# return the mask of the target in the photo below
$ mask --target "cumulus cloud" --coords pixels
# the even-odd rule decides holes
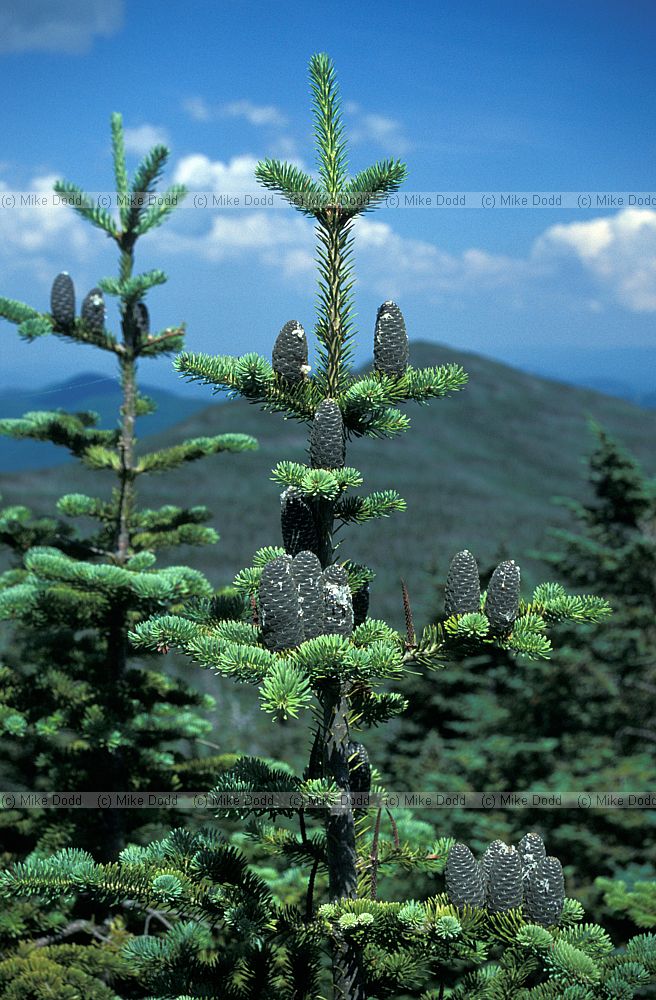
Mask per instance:
[[[364,216],[357,219],[354,226],[359,257],[363,259],[368,280],[379,293],[398,297],[409,292],[428,292],[446,295],[520,286],[530,273],[531,265],[525,261],[472,248],[458,255],[448,253],[430,242],[399,236],[388,223],[372,221]]]
[[[313,274],[315,265],[313,257],[314,239],[312,225],[300,217],[283,219],[279,213],[270,211],[255,211],[247,214],[239,213],[214,215],[207,231],[200,235],[188,235],[162,230],[158,238],[158,250],[175,255],[193,256],[212,263],[242,261],[251,268],[254,261],[278,269],[284,277],[293,280]]]
[[[53,186],[59,176],[53,174],[32,179],[27,193],[47,196],[45,205],[18,204],[13,208],[7,208],[0,215],[0,252],[8,257],[15,250],[31,253],[52,250],[61,245],[64,238],[67,247],[79,258],[88,250],[89,244],[87,229],[82,220],[68,206],[52,204]],[[9,187],[4,181],[0,181],[0,190],[8,191]]]
[[[632,312],[643,313],[656,311],[656,212],[649,209],[627,208],[612,216],[551,226],[535,240],[527,257],[517,257],[471,248],[459,254],[448,253],[431,242],[402,237],[388,224],[362,217],[357,220],[358,251],[363,260],[365,273],[381,294],[399,295],[409,292],[423,292],[446,296],[479,295],[484,292],[503,296],[511,304],[529,304],[539,295],[557,297],[596,313],[611,305],[620,306]]]
[[[370,142],[392,152],[396,155],[403,155],[413,148],[411,144],[404,135],[402,125],[395,119],[376,113],[365,113],[356,102],[345,102],[344,111],[353,118],[353,123],[349,132],[349,141],[353,144]]]
[[[204,122],[226,118],[241,118],[255,126],[263,126],[282,127],[287,124],[287,119],[278,108],[272,105],[258,105],[246,99],[238,100],[220,105],[211,106],[201,97],[196,96],[186,99],[183,103],[183,108],[194,120]]]
[[[89,51],[96,36],[109,37],[117,33],[123,25],[124,0],[60,0],[55,5],[49,0],[23,0],[19,3],[0,4],[0,52],[24,52],[33,51],[83,54]]]
[[[137,127],[124,129],[124,139],[126,152],[130,152],[142,156],[149,152],[153,146],[158,145],[170,146],[170,142],[167,131],[160,127],[149,124],[144,124]]]
[[[191,97],[183,101],[183,108],[189,116],[195,121],[204,122],[210,121],[212,117],[212,110],[203,98],[198,96]]]
[[[174,183],[183,184],[191,190],[210,192],[221,194],[235,194],[254,193],[258,186],[254,174],[258,159],[249,154],[234,157],[228,162],[212,160],[203,154],[192,154],[182,158],[178,163],[174,173]]]
[[[53,184],[58,179],[57,174],[33,178],[25,194],[47,196],[45,205],[17,204],[12,208],[6,207],[0,215],[0,259],[5,278],[26,274],[43,286],[49,287],[55,274],[60,270],[69,268],[73,264],[86,264],[92,244],[89,234],[90,227],[82,221],[70,207],[52,204]],[[10,191],[9,186],[0,179],[0,191]]]
[[[577,263],[593,282],[597,295],[620,304],[631,311],[640,313],[656,311],[656,211],[649,209],[627,208],[610,217],[604,217],[588,221],[551,226],[536,242],[533,249],[533,259],[550,261],[561,269]]]
[[[610,216],[552,225],[536,238],[526,254],[513,256],[475,247],[453,254],[432,242],[399,234],[390,223],[359,216],[354,223],[358,283],[385,297],[399,298],[408,294],[424,294],[436,301],[462,302],[468,297],[486,296],[503,305],[532,307],[550,301],[597,313],[613,305],[635,313],[656,313],[656,210],[628,208]],[[281,199],[275,199],[275,208],[209,208],[205,214],[181,215],[175,225],[157,231],[158,249],[174,255],[194,256],[211,262],[232,261],[277,268],[285,279],[295,281],[316,275],[314,222],[291,210]],[[62,245],[74,263],[87,263],[96,248],[90,228],[70,209],[50,204],[43,206],[19,205],[0,214],[0,256],[5,270],[26,269],[39,279],[51,281],[54,267],[66,266],[59,257]],[[224,162],[215,161],[200,153],[180,158],[174,170],[174,181],[194,190],[229,195],[268,195],[253,179],[257,158],[247,153]],[[33,178],[29,191],[51,195],[56,175]],[[157,132],[154,126],[142,126],[130,139],[135,150],[140,138],[150,149]],[[8,185],[0,180],[0,190],[9,191]]]

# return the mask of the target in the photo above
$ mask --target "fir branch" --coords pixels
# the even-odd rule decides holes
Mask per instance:
[[[335,506],[335,517],[345,523],[353,522],[358,523],[363,523],[374,518],[387,517],[392,513],[398,511],[404,511],[407,507],[406,501],[394,490],[377,491],[365,497],[352,497],[340,499]]]
[[[232,433],[214,436],[191,439],[169,448],[154,452],[141,457],[134,468],[136,474],[156,472],[160,473],[174,469],[186,462],[194,461],[204,457],[222,452],[238,453],[246,451],[257,450],[258,445],[255,439],[248,435]]]
[[[316,212],[324,206],[327,198],[326,194],[305,172],[290,164],[268,158],[256,164],[255,177],[264,187],[281,195],[294,207],[307,216],[316,216]]]
[[[163,333],[156,336],[147,335],[138,342],[135,347],[135,354],[138,356],[156,356],[162,354],[168,354],[180,351],[183,347],[186,328],[186,324],[182,323],[179,327],[167,328]]]
[[[109,277],[101,278],[98,282],[98,286],[107,294],[121,298],[125,304],[129,305],[141,299],[150,288],[166,283],[168,279],[165,273],[160,269],[153,269],[149,271],[135,275],[125,276],[117,279]]]
[[[390,159],[374,165],[356,174],[344,187],[340,193],[339,202],[350,216],[362,214],[377,207],[386,199],[388,195],[398,190],[401,184],[407,178],[407,167],[400,161]]]
[[[344,129],[341,116],[339,95],[333,63],[324,52],[311,57],[309,69],[313,102],[314,132],[317,152],[319,159],[319,173],[328,196],[336,202],[338,194],[346,179],[346,143],[343,137]]]
[[[98,421],[98,414],[91,411],[69,414],[62,410],[56,411],[30,411],[21,418],[12,418],[0,420],[0,433],[19,439],[30,439],[49,442],[66,448],[75,456],[82,458],[86,451],[95,449],[104,454],[107,450],[105,445],[115,444],[117,437],[117,431],[98,431],[92,426]]]
[[[125,229],[127,218],[127,206],[124,199],[128,192],[128,179],[125,160],[124,135],[121,113],[112,113],[111,118],[112,147],[116,192],[120,196],[119,209],[121,224]]]
[[[4,297],[0,297],[0,316],[15,324],[22,324],[30,320],[42,319],[41,314],[36,310],[22,302]]]
[[[94,203],[89,196],[73,183],[62,181],[56,181],[53,187],[54,191],[64,199],[64,203],[70,205],[77,213],[97,227],[103,230],[109,236],[116,239],[120,235],[115,222],[107,212]]]
[[[180,184],[175,184],[162,193],[153,198],[153,202],[143,215],[133,231],[136,235],[140,236],[163,223],[166,219],[184,199],[187,193],[185,186]]]

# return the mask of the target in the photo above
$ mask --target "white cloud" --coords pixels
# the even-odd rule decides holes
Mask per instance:
[[[225,194],[234,194],[255,193],[258,187],[254,174],[258,159],[249,154],[234,157],[228,162],[210,160],[205,154],[192,154],[182,158],[178,163],[174,173],[174,182],[185,185],[192,190]]]
[[[167,131],[160,127],[149,124],[144,124],[135,128],[124,128],[124,138],[126,151],[142,156],[148,153],[154,145],[159,145],[171,146]]]
[[[449,254],[432,243],[400,236],[390,225],[361,217],[356,221],[357,249],[364,266],[362,277],[381,293],[398,297],[408,292],[423,292],[452,297],[488,293],[502,296],[514,307],[530,306],[536,295],[554,297],[594,312],[600,312],[611,304],[637,313],[656,312],[656,210],[627,208],[613,216],[552,226],[536,239],[527,257],[513,257],[472,247],[460,254]],[[589,280],[589,287],[581,285],[581,268]]]
[[[263,106],[258,106],[247,100],[239,100],[226,105],[218,113],[223,117],[240,117],[257,126],[267,125],[280,127],[286,125],[286,118],[278,109],[271,105]]]
[[[402,125],[395,119],[376,113],[365,113],[356,102],[345,102],[344,107],[345,112],[353,118],[354,122],[348,134],[349,143],[356,144],[366,142],[370,142],[383,148],[395,156],[405,154],[414,147],[403,134]]]
[[[86,225],[69,206],[52,204],[53,187],[58,175],[33,178],[27,193],[47,196],[45,205],[17,205],[13,208],[6,208],[0,215],[0,253],[8,256],[15,250],[30,253],[60,249],[64,239],[66,246],[79,258],[88,250],[90,243]],[[0,181],[0,189],[6,191],[10,190],[4,181]]]
[[[486,296],[513,308],[533,308],[538,299],[597,314],[613,304],[633,313],[656,313],[656,210],[627,208],[612,216],[552,225],[536,238],[526,255],[511,256],[473,247],[456,254],[446,251],[430,241],[400,235],[391,224],[361,216],[354,221],[355,267],[360,286],[397,299],[408,294],[425,294],[440,302],[447,299],[457,306],[469,298]],[[313,221],[293,211],[278,197],[273,208],[244,207],[215,209],[194,217],[192,227],[185,227],[184,212],[175,225],[158,230],[157,247],[172,255],[189,255],[212,262],[232,261],[277,268],[284,279],[293,281],[316,276],[316,240]],[[19,205],[0,214],[0,259],[5,274],[22,270],[49,284],[55,271],[70,266],[60,257],[63,246],[70,264],[86,267],[97,246],[90,228],[70,207],[50,205]],[[193,190],[230,195],[267,196],[253,176],[257,158],[246,153],[223,163],[197,153],[178,160],[173,179]],[[52,195],[54,175],[35,177],[29,185],[30,192]],[[0,191],[11,190],[0,180]]]
[[[57,4],[48,0],[21,0],[21,3],[1,3],[0,8],[0,52],[21,52],[34,51],[82,54],[89,51],[96,36],[109,37],[117,33],[123,26],[124,0],[58,0]]]
[[[70,270],[73,265],[86,269],[90,253],[93,248],[91,227],[69,207],[52,203],[53,187],[57,174],[33,178],[25,194],[48,196],[46,205],[26,205],[16,204],[13,208],[5,207],[0,215],[0,261],[7,288],[12,280],[29,275],[30,281],[48,289],[54,277],[60,270]],[[9,186],[0,179],[0,191],[10,191]],[[49,308],[44,301],[43,308]]]
[[[266,263],[278,264],[290,274],[305,266],[313,248],[313,227],[301,217],[283,219],[278,212],[257,211],[246,214],[238,210],[213,215],[209,230],[203,234],[191,236],[162,230],[158,240],[158,248],[179,254],[192,253],[205,260],[214,261],[246,259],[250,261],[255,253]]]
[[[562,272],[568,265],[579,265],[595,284],[595,302],[601,297],[621,305],[633,312],[656,312],[656,211],[649,209],[625,208],[615,215],[582,222],[551,226],[536,242],[533,249],[533,259],[548,261]]]
[[[195,96],[183,101],[183,108],[193,120],[205,122],[226,118],[242,118],[254,126],[265,126],[282,127],[286,125],[287,120],[280,110],[272,105],[257,105],[246,99],[239,100],[220,105],[211,106],[201,97]]]
[[[363,258],[369,283],[380,293],[398,297],[409,292],[422,291],[445,294],[455,294],[520,286],[531,267],[524,261],[475,249],[468,250],[459,255],[450,254],[429,242],[400,236],[386,223],[373,221],[360,216],[355,222],[354,229],[359,258]]]
[[[192,97],[187,99],[183,103],[183,108],[193,120],[204,122],[210,121],[213,113],[203,98],[199,97]]]

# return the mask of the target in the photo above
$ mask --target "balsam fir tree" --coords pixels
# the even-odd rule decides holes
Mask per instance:
[[[654,757],[649,745],[656,741],[650,695],[656,690],[654,672],[656,641],[653,622],[656,611],[655,483],[645,477],[634,458],[594,421],[589,424],[598,444],[588,459],[589,503],[555,498],[571,509],[583,530],[552,532],[564,547],[560,553],[531,552],[549,563],[569,584],[601,590],[611,598],[614,611],[612,626],[578,629],[560,625],[558,655],[548,663],[528,663],[506,651],[493,649],[454,665],[438,690],[423,676],[412,676],[402,689],[410,704],[387,751],[384,768],[395,786],[441,787],[450,791],[489,790],[587,791],[591,793],[646,791],[654,786]],[[442,833],[463,838],[469,825],[469,842],[478,846],[492,837],[516,839],[526,827],[537,828],[559,852],[568,851],[567,872],[577,897],[589,908],[599,906],[593,883],[600,873],[614,873],[628,885],[653,879],[656,861],[652,809],[599,808],[587,810],[515,810],[503,812],[454,809],[444,813]],[[626,940],[634,928],[604,915],[617,941]],[[439,621],[448,615],[445,596],[440,601]]]
[[[530,720],[516,707],[519,699],[524,706],[524,693],[537,666],[536,661],[514,655],[512,651],[494,644],[451,664],[436,686],[431,675],[416,672],[407,676],[399,686],[409,707],[381,739],[380,758],[381,768],[393,788],[439,789],[450,795],[476,791],[501,792],[525,790],[542,781],[558,742],[557,738],[544,733],[532,713]],[[442,834],[465,840],[476,850],[482,850],[485,844],[494,839],[519,839],[524,828],[539,826],[539,818],[532,814],[529,821],[522,810],[475,810],[455,805],[439,813]],[[448,621],[453,594],[448,586],[458,568],[472,567],[469,583],[465,575],[462,582],[480,595],[480,580],[491,580],[496,566],[486,566],[480,573],[471,552],[456,553],[445,576],[436,586],[438,611],[432,619],[436,625]],[[421,818],[430,821],[433,813],[419,811]],[[544,662],[548,670],[551,660]]]
[[[485,593],[471,590],[471,562],[456,567],[448,620],[404,636],[368,614],[369,569],[337,556],[336,529],[404,509],[404,503],[394,490],[368,495],[349,492],[363,483],[357,470],[346,464],[346,442],[364,435],[391,437],[410,425],[396,405],[411,400],[426,402],[463,387],[467,377],[457,365],[415,371],[408,363],[406,328],[398,305],[385,301],[375,318],[373,371],[361,378],[352,374],[351,257],[354,220],[398,188],[406,173],[403,164],[388,160],[347,179],[345,145],[333,65],[323,53],[310,62],[319,173],[317,181],[290,165],[266,159],[255,170],[258,180],[316,221],[319,272],[318,351],[314,376],[309,377],[306,333],[296,320],[284,324],[273,347],[272,362],[253,353],[239,358],[181,353],[174,365],[185,376],[228,391],[309,425],[309,464],[279,462],[272,475],[281,488],[282,545],[261,549],[234,582],[243,599],[241,615],[221,597],[190,602],[182,613],[157,616],[137,626],[129,638],[139,648],[153,649],[164,643],[187,654],[195,663],[258,689],[261,709],[282,720],[310,710],[314,719],[308,765],[304,775],[248,756],[220,776],[212,793],[233,796],[231,808],[218,814],[252,818],[251,837],[307,872],[307,895],[302,907],[280,905],[273,888],[251,871],[245,859],[212,828],[194,834],[180,829],[148,847],[127,846],[115,864],[96,864],[88,854],[72,848],[50,859],[32,858],[1,876],[0,892],[57,896],[73,887],[94,897],[116,902],[126,897],[171,914],[176,923],[161,936],[147,934],[125,946],[150,998],[294,999],[326,997],[329,975],[335,1000],[393,997],[446,996],[448,969],[485,965],[493,952],[503,952],[500,961],[481,972],[468,996],[587,997],[630,996],[656,972],[656,941],[650,934],[634,940],[624,956],[615,956],[602,928],[577,925],[584,913],[577,902],[565,899],[560,867],[529,834],[517,848],[494,844],[470,882],[472,858],[450,839],[438,838],[430,847],[406,841],[393,816],[367,794],[384,792],[360,733],[403,712],[404,698],[384,686],[412,669],[436,669],[477,649],[496,646],[539,658],[549,656],[548,627],[561,620],[597,622],[610,612],[604,599],[569,595],[557,584],[541,584],[529,602],[521,599],[518,566],[510,559],[499,565]],[[377,898],[379,876],[407,867],[438,875],[447,867],[447,890],[424,900],[382,901]],[[281,796],[255,805],[234,795]]]
[[[572,585],[596,586],[608,593],[614,607],[613,628],[602,628],[583,638],[562,626],[562,649],[558,657],[556,681],[566,695],[561,713],[562,736],[552,772],[547,779],[554,787],[564,786],[571,766],[576,784],[594,791],[647,792],[656,784],[654,705],[656,686],[656,480],[645,475],[636,459],[597,422],[588,422],[596,443],[588,459],[589,501],[584,503],[557,497],[559,503],[568,507],[579,524],[579,532],[562,530],[551,532],[561,551],[537,553]],[[656,876],[656,839],[654,835],[655,808],[594,810],[584,819],[586,837],[572,837],[577,843],[575,859],[580,868],[617,877],[631,887]],[[546,834],[561,846],[568,832],[576,830],[576,818],[570,814],[560,830],[552,820]],[[549,706],[546,678],[539,676],[534,695]],[[557,709],[551,708],[552,726]]]
[[[168,280],[162,270],[134,273],[137,239],[161,224],[186,192],[176,184],[162,198],[152,198],[169,154],[163,145],[151,149],[129,182],[126,170],[121,115],[114,114],[111,122],[118,219],[97,207],[73,184],[58,181],[54,189],[83,217],[114,240],[119,250],[119,277],[102,279],[83,299],[78,316],[72,277],[64,271],[53,282],[49,312],[0,297],[0,315],[17,324],[21,337],[29,342],[49,334],[111,353],[117,358],[123,400],[115,430],[97,430],[97,413],[29,412],[21,418],[0,420],[0,432],[21,439],[50,441],[69,450],[86,468],[114,481],[110,498],[69,493],[58,501],[56,517],[35,517],[23,504],[0,510],[0,541],[13,551],[15,566],[0,577],[0,618],[15,624],[13,641],[0,666],[0,742],[4,787],[30,791],[174,791],[210,781],[221,763],[217,757],[188,757],[183,740],[197,753],[212,724],[204,715],[215,701],[162,671],[160,652],[136,658],[127,638],[129,630],[156,610],[177,610],[192,596],[212,597],[214,590],[201,573],[181,565],[155,568],[156,552],[183,544],[200,545],[217,542],[217,532],[204,524],[211,516],[207,508],[169,504],[158,510],[137,507],[137,484],[142,475],[160,473],[219,452],[240,452],[257,447],[253,438],[238,433],[187,440],[162,451],[148,452],[138,446],[136,422],[156,410],[153,401],[139,393],[136,368],[140,360],[169,355],[184,345],[184,325],[151,332],[146,297],[149,290]],[[0,817],[4,861],[38,847],[42,853],[74,843],[110,860],[130,838],[149,839],[184,814],[165,805],[159,809],[4,809]],[[4,913],[0,925],[0,950],[19,938],[44,938],[67,929],[75,914],[70,904],[46,913],[23,901]],[[121,334],[110,331],[103,294],[117,298]],[[68,518],[91,518],[98,526],[86,533],[75,530]]]

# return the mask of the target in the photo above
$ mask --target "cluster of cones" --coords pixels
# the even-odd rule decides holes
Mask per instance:
[[[523,907],[524,918],[547,927],[556,924],[561,916],[564,900],[564,881],[562,867],[557,857],[546,855],[545,845],[537,833],[529,832],[522,839],[516,849],[497,839],[489,845],[480,862],[475,859],[470,849],[465,844],[457,843],[450,849],[445,873],[447,894],[451,903],[459,907],[466,905],[486,908],[491,912],[504,912],[514,908]]]
[[[67,272],[61,272],[54,280],[51,291],[51,314],[57,325],[64,329],[70,328],[75,320],[75,290],[73,280]],[[91,331],[100,334],[105,330],[106,311],[103,293],[99,287],[93,287],[85,297],[82,304],[80,318]],[[146,305],[138,301],[133,308],[133,319],[137,332],[146,336],[149,331],[149,317]]]
[[[502,634],[509,630],[519,613],[520,587],[520,567],[512,560],[507,560],[500,563],[495,569],[488,586],[483,612],[488,619],[493,633]],[[450,564],[445,587],[445,617],[481,611],[481,590],[478,566],[474,557],[468,550],[463,550],[455,555]]]

